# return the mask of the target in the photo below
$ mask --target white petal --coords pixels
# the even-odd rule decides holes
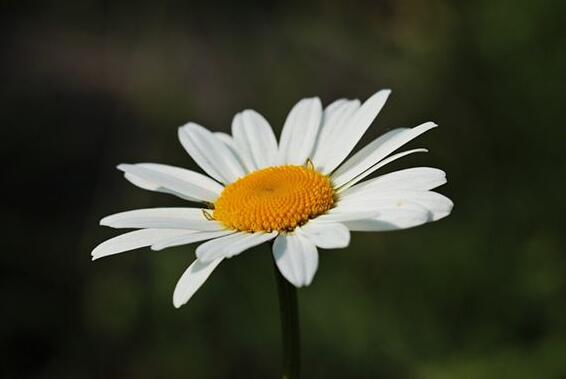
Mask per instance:
[[[338,176],[339,174],[350,166],[357,161],[354,161],[353,158],[360,156],[364,156],[368,154],[368,152],[375,150],[376,146],[380,146],[384,143],[400,133],[410,130],[409,128],[398,128],[389,131],[380,136],[373,141],[369,144],[365,146],[339,167],[332,175],[332,177]]]
[[[408,207],[397,209],[383,209],[378,217],[368,219],[348,221],[343,223],[350,231],[389,231],[409,228],[424,224],[430,220],[428,211],[424,208],[413,203],[412,207]]]
[[[202,232],[191,232],[184,235],[176,236],[169,238],[161,240],[151,245],[151,250],[158,251],[170,247],[190,244],[196,242],[208,240],[220,237],[234,233],[234,231],[228,230],[220,230],[222,231]]]
[[[277,232],[265,233],[261,232],[257,233],[238,232],[233,234],[212,240],[202,244],[197,248],[196,253],[198,259],[204,262],[209,262],[221,257],[224,258],[229,258],[239,254],[248,249],[273,239],[277,236]]]
[[[328,156],[326,156],[323,164],[325,172],[330,172],[336,168],[350,153],[366,131],[382,108],[391,92],[390,90],[381,90],[366,100],[363,104],[350,118],[349,122],[346,122],[339,133],[333,133],[333,140],[327,143],[329,151]]]
[[[230,134],[222,132],[213,132],[213,136],[214,135],[225,144],[229,147],[235,152],[237,150],[236,145],[234,139]]]
[[[214,132],[213,134],[229,148],[233,155],[237,158],[240,165],[246,173],[252,172],[245,166],[244,159],[239,152],[233,137],[227,133],[219,132]]]
[[[323,119],[320,132],[316,142],[314,150],[312,155],[312,159],[316,169],[320,172],[327,174],[331,172],[334,167],[327,167],[327,163],[332,160],[335,155],[335,143],[340,140],[341,134],[345,132],[346,126],[351,120],[353,114],[359,109],[360,105],[359,100],[348,101],[346,100],[339,100],[329,105],[325,110],[323,114]]]
[[[193,208],[151,208],[147,209],[141,209],[123,212],[108,216],[99,221],[101,225],[116,228],[154,228],[177,229],[184,229],[196,231],[215,231],[224,229],[223,225],[215,221],[211,221],[204,217],[203,209]]]
[[[341,193],[342,198],[364,191],[412,190],[422,190],[424,191],[433,189],[446,183],[446,175],[444,171],[438,169],[426,167],[419,167],[401,170],[389,173],[361,183],[351,187]]]
[[[383,159],[396,150],[416,137],[437,126],[437,125],[431,122],[428,122],[411,129],[394,130],[376,139],[358,152],[344,163],[332,176],[334,184],[339,187],[349,182],[371,168]]]
[[[301,227],[303,231],[312,242],[318,247],[326,249],[344,248],[348,246],[350,241],[350,234],[348,228],[339,223],[326,223],[318,222],[315,220],[311,220],[305,225]]]
[[[300,230],[300,228],[296,228],[294,232],[286,234],[280,234],[275,240],[273,247],[273,255],[277,266],[282,275],[291,283],[297,287],[307,286],[311,284],[318,267],[318,253],[315,244],[308,239]]]
[[[354,185],[382,167],[396,160],[408,155],[415,153],[424,152],[428,152],[428,150],[423,148],[414,149],[394,154],[384,159],[359,175],[355,177],[348,182],[336,189],[337,193],[341,193],[347,189]]]
[[[181,143],[185,149],[197,164],[207,173],[212,177],[223,183],[228,184],[233,182],[245,175],[245,171],[240,163],[238,158],[230,148],[215,135],[203,127],[194,123],[189,123],[184,126],[179,128],[178,132]]]
[[[369,208],[376,209],[396,207],[401,207],[406,203],[415,203],[427,209],[429,212],[430,221],[435,221],[440,219],[449,215],[453,207],[453,202],[445,196],[432,191],[392,190],[394,191],[365,191],[345,197],[340,200],[338,207],[343,206],[351,209],[359,206],[362,210]]]
[[[332,209],[328,212],[315,218],[316,222],[333,223],[362,219],[365,219],[374,217],[379,213],[373,209],[370,210],[359,207],[355,209],[348,209],[344,207],[338,207]]]
[[[243,165],[247,172],[252,172],[258,169],[257,168],[252,157],[250,149],[246,143],[245,136],[243,131],[238,131],[238,137],[239,143],[236,142],[236,130],[243,129],[243,118],[241,113],[237,113],[234,117],[232,123],[232,131],[234,143],[235,150],[240,158]]]
[[[322,111],[322,106],[319,98],[315,98],[301,99],[292,109],[286,119],[281,135],[278,156],[278,164],[303,165],[310,156],[314,146],[321,123]]]
[[[340,98],[342,99],[338,99],[329,104],[324,110],[324,115],[326,116],[330,115],[335,111],[341,106],[346,103],[350,101],[349,100],[345,98]]]
[[[193,232],[177,229],[142,229],[123,234],[108,240],[98,245],[91,253],[93,260],[112,255],[148,246],[159,241],[173,237],[185,236]]]
[[[134,184],[145,189],[173,194],[187,200],[213,202],[218,198],[223,189],[223,186],[206,176],[192,171],[181,168],[159,164],[147,163],[139,164],[122,164],[118,166],[118,169],[124,172],[127,179]]]
[[[246,110],[235,115],[232,125],[232,131],[238,150],[243,158],[246,165],[250,171],[260,169],[274,165],[276,161],[277,151],[277,140],[270,125],[264,117],[255,111],[251,110]]]
[[[188,267],[179,280],[175,288],[173,295],[173,305],[177,308],[187,303],[193,295],[203,284],[214,270],[220,263],[223,259],[218,259],[212,262],[206,263],[196,260]]]

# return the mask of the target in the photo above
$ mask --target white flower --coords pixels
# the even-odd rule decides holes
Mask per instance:
[[[423,167],[402,170],[362,181],[381,167],[403,156],[427,149],[415,149],[393,154],[399,148],[437,125],[429,121],[413,128],[400,128],[389,131],[354,154],[343,163],[384,105],[391,91],[382,89],[366,101],[339,99],[323,109],[319,98],[304,98],[294,106],[287,117],[278,143],[271,127],[264,117],[252,110],[246,110],[234,116],[231,135],[211,132],[195,123],[189,123],[179,128],[178,134],[182,145],[193,159],[209,176],[181,168],[151,163],[118,165],[128,181],[141,188],[173,194],[189,201],[202,203],[199,208],[157,208],[128,211],[106,217],[99,223],[115,228],[139,228],[98,245],[91,254],[95,259],[147,246],[153,250],[204,241],[196,250],[196,259],[183,274],[174,290],[173,301],[175,308],[185,304],[221,262],[259,244],[273,240],[273,255],[281,274],[296,287],[310,285],[318,266],[318,249],[343,248],[349,245],[350,231],[382,231],[408,228],[443,218],[450,213],[453,203],[446,197],[431,190],[446,182],[445,173],[438,169]]]

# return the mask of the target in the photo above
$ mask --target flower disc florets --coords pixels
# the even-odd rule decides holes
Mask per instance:
[[[334,205],[334,192],[329,178],[308,167],[287,165],[263,169],[250,174],[225,187],[219,198],[214,204],[213,218],[229,228],[241,231],[255,232],[264,231],[290,231],[311,219],[329,210]]]

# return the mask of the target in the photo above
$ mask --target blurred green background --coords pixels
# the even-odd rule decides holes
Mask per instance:
[[[257,109],[279,130],[290,107],[302,97],[319,95],[325,104],[339,97],[366,98],[380,88],[393,88],[392,97],[363,141],[368,141],[389,129],[434,120],[441,126],[411,145],[430,148],[431,153],[402,159],[385,171],[419,165],[443,168],[450,182],[438,190],[455,200],[455,211],[447,219],[415,229],[391,233],[355,234],[349,250],[322,251],[320,269],[312,286],[299,290],[305,378],[566,378],[566,225],[563,202],[566,82],[566,2],[547,0],[448,1],[442,0],[284,2],[158,2],[143,4],[79,0],[71,2],[1,2],[0,141],[3,161],[3,247],[0,256],[0,377],[10,378],[277,378],[280,371],[280,331],[271,257],[265,246],[224,263],[186,306],[175,311],[171,299],[175,283],[193,258],[194,246],[154,253],[146,249],[90,262],[91,248],[120,232],[97,226],[100,217],[123,210],[185,204],[172,196],[146,192],[128,184],[114,167],[117,163],[150,161],[197,168],[176,140],[177,127],[191,119],[217,131],[228,131],[233,114],[245,108]]]

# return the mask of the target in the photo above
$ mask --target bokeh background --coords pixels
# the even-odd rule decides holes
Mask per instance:
[[[118,232],[98,226],[100,217],[123,210],[185,204],[172,196],[145,192],[128,184],[114,167],[117,163],[150,161],[197,168],[176,140],[176,128],[191,119],[217,131],[228,131],[233,114],[245,108],[257,109],[279,130],[290,107],[302,97],[319,95],[325,104],[339,97],[366,98],[379,88],[393,88],[392,97],[363,141],[368,141],[387,130],[433,120],[441,126],[410,145],[428,147],[432,152],[400,160],[382,172],[419,165],[443,168],[450,182],[439,190],[456,201],[450,218],[412,230],[377,234],[356,233],[348,250],[322,252],[320,269],[312,287],[299,290],[305,378],[566,378],[566,281],[564,179],[566,33],[564,27],[565,2],[556,0],[402,1],[226,2],[159,1],[148,4],[78,0],[65,2],[1,2],[0,136],[3,167],[2,248],[0,255],[0,377],[8,378],[276,378],[280,372],[280,331],[271,257],[265,246],[224,263],[185,308],[174,310],[171,298],[176,281],[193,258],[194,246],[154,253],[147,249],[90,262],[91,248]]]

